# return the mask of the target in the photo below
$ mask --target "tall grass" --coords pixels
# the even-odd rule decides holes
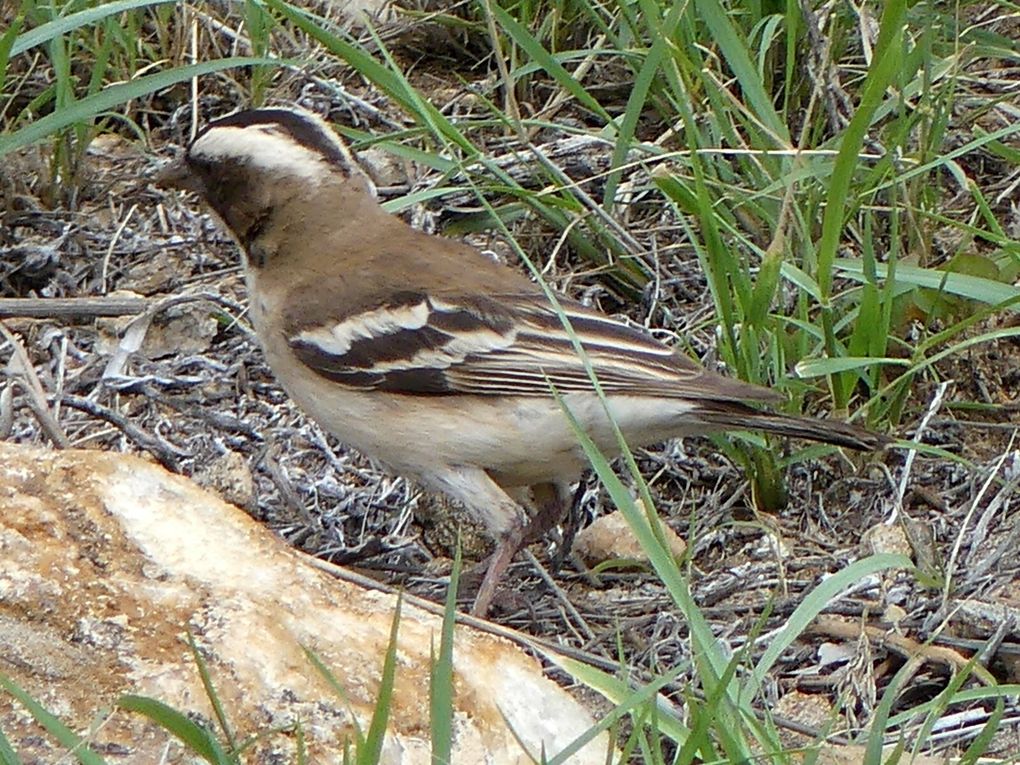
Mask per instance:
[[[762,2],[529,0],[474,3],[467,14],[432,13],[420,17],[482,40],[498,56],[496,85],[478,95],[479,109],[457,119],[429,100],[384,34],[357,34],[286,0],[247,0],[234,7],[252,54],[183,62],[184,9],[158,0],[50,3],[22,0],[0,34],[0,157],[40,141],[50,148],[50,203],[73,205],[88,142],[103,130],[140,131],[135,117],[157,97],[181,100],[180,84],[230,71],[245,104],[265,103],[281,73],[324,59],[346,66],[403,112],[410,127],[397,133],[347,130],[349,136],[442,172],[438,187],[393,207],[448,193],[472,190],[484,200],[481,224],[505,230],[526,214],[622,296],[634,298],[664,269],[680,268],[673,260],[657,264],[646,239],[626,225],[627,202],[638,196],[693,251],[711,296],[719,357],[735,375],[788,392],[790,411],[824,410],[880,428],[894,428],[919,404],[911,394],[940,362],[985,342],[1020,336],[1015,322],[991,323],[1020,309],[1020,246],[999,221],[1002,200],[988,200],[961,161],[986,152],[1017,168],[1016,122],[948,149],[949,122],[967,87],[967,68],[979,57],[1020,60],[1017,42],[965,24],[967,3],[952,13],[937,5],[890,0],[875,18],[849,4],[807,14],[796,0]],[[774,727],[762,715],[762,683],[782,653],[836,594],[860,578],[906,564],[906,560],[880,556],[861,560],[816,587],[765,645],[731,656],[694,602],[684,573],[661,544],[649,496],[643,514],[600,454],[584,443],[614,502],[624,511],[691,632],[692,663],[638,684],[550,654],[548,658],[617,705],[594,730],[549,762],[563,762],[597,732],[629,719],[622,757],[637,762],[749,761],[767,751],[778,761],[788,761]],[[944,696],[892,712],[901,677],[894,678],[864,740],[869,763],[882,761],[884,744],[914,719],[934,720],[959,703],[1002,699],[1009,689],[963,689],[963,672]],[[545,156],[536,136],[547,129],[612,141],[605,171],[580,183]],[[719,446],[755,473],[757,499],[767,508],[782,502],[782,461],[761,438],[737,437]],[[128,699],[127,706],[151,716],[158,713],[210,763],[233,756],[232,740],[221,746],[167,711]],[[433,678],[433,728],[440,762],[450,753],[451,681],[447,673]],[[524,182],[490,159],[493,136],[509,142],[535,173]],[[687,673],[699,679],[699,694],[689,693],[686,719],[656,696]],[[389,699],[383,694],[378,717],[358,742],[356,762],[377,759]],[[4,687],[60,737],[68,734],[7,682]],[[949,229],[960,236],[949,252],[935,247],[935,232]],[[29,56],[48,72],[44,87],[31,87]],[[438,661],[449,666],[453,634],[444,630]],[[10,743],[0,734],[0,763],[18,762]],[[625,87],[605,89],[604,71]],[[950,192],[960,196],[953,211],[943,205]]]

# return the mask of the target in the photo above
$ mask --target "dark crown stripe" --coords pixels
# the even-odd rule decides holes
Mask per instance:
[[[221,127],[233,127],[242,128],[260,125],[276,125],[300,146],[320,155],[329,162],[344,167],[348,165],[347,159],[339,147],[335,137],[326,132],[326,128],[308,115],[285,109],[260,109],[242,111],[210,122],[196,137],[196,142],[209,131]]]

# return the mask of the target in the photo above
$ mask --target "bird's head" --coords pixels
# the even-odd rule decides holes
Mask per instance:
[[[240,111],[209,123],[199,132],[182,157],[163,169],[157,178],[159,185],[195,192],[218,214],[242,244],[247,245],[277,213],[284,209],[321,202],[323,197],[339,194],[374,194],[374,188],[343,142],[320,117],[300,109],[268,108]]]

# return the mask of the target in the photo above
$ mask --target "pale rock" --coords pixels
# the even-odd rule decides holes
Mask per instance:
[[[575,540],[574,549],[588,563],[595,564],[611,560],[622,560],[648,563],[648,558],[622,513],[615,511],[598,518],[591,524],[579,532]],[[679,559],[686,553],[686,544],[673,530],[663,524],[661,527],[668,547],[675,559]]]
[[[778,717],[782,717],[805,727],[817,730],[831,729],[836,723],[845,724],[841,715],[834,708],[828,695],[820,693],[811,694],[794,689],[783,694],[771,708],[771,712]],[[789,731],[783,733],[785,745],[801,747],[812,743],[811,737]]]
[[[246,763],[293,762],[296,754],[295,734],[269,730],[300,721],[310,763],[340,763],[355,720],[367,730],[377,692],[395,604],[395,597],[361,589],[319,571],[247,515],[154,464],[126,455],[81,451],[54,452],[0,442],[0,664],[3,672],[87,739],[111,763],[185,763],[197,758],[144,717],[117,709],[98,726],[96,714],[127,692],[153,697],[202,720],[214,717],[185,637],[192,633],[238,740],[262,733],[245,755]],[[457,627],[454,654],[455,676],[454,763],[530,763],[515,736],[537,757],[542,749],[551,757],[593,724],[592,717],[543,673],[539,663],[507,641],[474,630]],[[440,644],[440,619],[406,603],[401,615],[395,690],[383,761],[394,764],[429,763],[429,654]],[[0,693],[0,727],[24,761],[58,762],[69,758],[9,694]],[[314,651],[344,687],[347,699],[340,699],[305,657],[302,645]],[[571,759],[572,764],[605,762],[607,738],[600,737]]]
[[[172,291],[175,285],[182,281],[182,259],[168,258],[152,258],[139,261],[128,267],[122,278],[118,282],[120,290],[148,296]]]
[[[199,486],[214,492],[224,501],[250,512],[256,509],[256,487],[255,480],[247,461],[242,454],[228,450],[196,470],[193,479]]]

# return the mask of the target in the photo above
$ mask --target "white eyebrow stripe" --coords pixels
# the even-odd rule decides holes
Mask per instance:
[[[427,303],[423,301],[412,305],[379,308],[355,315],[334,325],[322,326],[304,330],[297,334],[296,341],[316,346],[329,355],[342,356],[349,352],[354,342],[364,339],[376,338],[404,330],[420,329],[427,323],[430,311]]]
[[[301,178],[311,182],[319,182],[330,175],[331,166],[327,158],[267,124],[266,126],[213,126],[190,147],[189,156],[216,162],[233,159],[243,160],[263,169]]]

